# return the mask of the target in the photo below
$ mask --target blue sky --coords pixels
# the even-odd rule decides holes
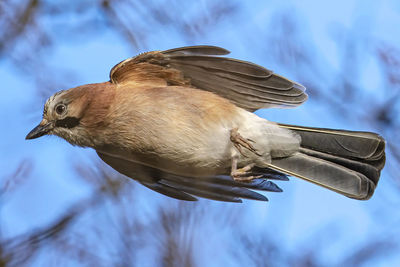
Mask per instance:
[[[315,66],[323,82],[329,83],[331,74],[340,71],[342,57],[339,42],[348,37],[349,32],[356,34],[355,38],[365,40],[365,57],[357,64],[362,64],[356,82],[379,99],[382,82],[377,61],[368,51],[372,49],[371,40],[379,40],[399,46],[400,6],[396,1],[307,1],[264,1],[243,3],[237,19],[240,23],[234,25],[228,20],[222,21],[214,30],[204,34],[201,44],[219,45],[232,51],[232,57],[255,62],[292,79],[302,81],[300,74],[312,72],[295,63],[285,65],[268,55],[269,44],[261,43],[259,36],[271,32],[276,14],[287,12],[295,18],[300,29],[300,38],[303,44],[313,51]],[[55,137],[47,137],[27,142],[24,136],[40,121],[44,99],[37,96],[32,76],[47,74],[33,72],[29,75],[22,75],[6,57],[0,61],[0,73],[3,83],[0,93],[0,124],[3,129],[0,133],[0,179],[14,170],[22,159],[32,159],[33,173],[20,188],[14,192],[0,211],[3,236],[10,237],[42,225],[53,219],[72,203],[90,193],[88,186],[76,177],[73,164],[79,162],[91,164],[96,156],[93,150],[74,147]],[[324,250],[324,259],[336,264],[337,254],[345,252],[375,236],[390,234],[386,229],[391,225],[390,210],[381,211],[388,196],[395,193],[384,169],[380,183],[373,198],[368,201],[355,201],[295,178],[279,184],[285,192],[279,194],[268,194],[269,203],[247,201],[237,207],[245,211],[246,217],[241,219],[252,232],[267,231],[274,234],[274,239],[279,240],[281,245],[292,251],[298,250],[313,236],[324,230],[326,225],[332,225],[333,239],[323,244],[331,249]],[[112,66],[122,60],[143,51],[128,46],[120,36],[111,31],[107,31],[88,40],[73,42],[59,38],[50,52],[41,55],[50,66],[61,66],[75,74],[67,81],[66,87],[73,87],[81,84],[105,81]],[[369,123],[361,121],[351,121],[332,112],[329,106],[311,100],[297,109],[271,110],[259,110],[257,114],[270,120],[294,124],[347,129],[377,131]],[[182,38],[174,31],[168,28],[159,28],[149,35],[147,42],[148,50],[160,50],[192,44]],[[372,262],[370,266],[389,266],[400,261],[400,255],[385,261]],[[158,200],[164,198],[143,188],[139,191],[145,197]],[[213,262],[216,266],[232,260],[223,257]],[[55,92],[67,88],[53,88]]]

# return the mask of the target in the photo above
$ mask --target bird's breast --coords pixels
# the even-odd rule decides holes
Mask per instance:
[[[178,174],[193,175],[210,175],[230,167],[230,150],[232,146],[230,139],[230,131],[234,126],[235,116],[238,108],[225,99],[219,97],[212,93],[194,89],[177,87],[167,87],[165,88],[148,88],[129,90],[123,87],[116,97],[116,104],[112,107],[109,126],[106,130],[108,138],[98,148],[105,149],[114,154],[122,155],[130,160]]]

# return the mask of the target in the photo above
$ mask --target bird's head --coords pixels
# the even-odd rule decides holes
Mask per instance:
[[[96,101],[94,96],[97,94],[99,99],[101,99],[101,92],[104,86],[100,84],[93,84],[76,87],[68,90],[60,91],[56,93],[47,100],[44,106],[42,122],[26,135],[26,139],[34,139],[46,135],[55,135],[64,139],[73,145],[84,146],[92,146],[93,142],[89,132],[91,127],[98,121],[102,114],[103,106],[107,103],[98,103],[102,101]]]

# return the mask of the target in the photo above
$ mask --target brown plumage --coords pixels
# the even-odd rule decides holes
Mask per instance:
[[[251,112],[258,109],[283,106],[292,107],[299,105],[307,99],[304,87],[255,64],[219,56],[229,53],[225,49],[209,46],[195,46],[145,53],[118,63],[111,71],[109,82],[84,85],[56,93],[45,104],[42,122],[27,135],[27,139],[37,138],[45,134],[53,134],[63,138],[72,144],[95,149],[102,160],[119,172],[162,194],[185,200],[195,200],[197,196],[224,201],[239,202],[241,198],[267,200],[264,196],[249,189],[272,191],[282,191],[270,179],[285,180],[287,175],[301,178],[352,198],[367,199],[372,196],[385,161],[384,140],[375,133],[323,129],[277,124],[258,117]]]

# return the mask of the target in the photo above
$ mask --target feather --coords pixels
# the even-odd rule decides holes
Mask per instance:
[[[116,84],[132,82],[142,84],[162,85],[162,84],[186,86],[208,91],[215,93],[229,100],[236,105],[249,111],[253,111],[261,108],[280,107],[296,107],[308,99],[303,86],[273,73],[273,72],[258,65],[249,62],[217,56],[228,54],[230,52],[222,48],[211,46],[192,46],[172,49],[159,52],[148,52],[123,61],[112,68],[110,75],[111,82]]]
[[[235,202],[240,203],[242,202],[240,198],[231,196],[232,195],[221,194],[220,192],[216,192],[204,189],[202,190],[183,183],[179,183],[171,180],[161,180],[160,183],[173,187],[184,192],[198,196],[204,198],[221,201],[230,202]]]
[[[174,176],[169,175],[164,179],[159,182],[170,184],[169,185],[173,184],[175,188],[176,187],[180,187],[189,188],[195,190],[199,192],[203,192],[212,193],[219,196],[227,196],[244,198],[256,200],[267,201],[268,199],[264,196],[260,194],[245,188],[235,187],[231,185],[224,185],[213,182],[208,181],[201,178],[189,178]]]
[[[301,146],[300,151],[289,157],[272,159],[271,168],[289,175],[295,176],[319,185],[352,198],[364,200],[371,197],[379,180],[380,173],[385,163],[385,142],[383,138],[375,133],[305,127],[291,125],[279,124],[280,127],[292,130],[301,136]]]
[[[180,190],[170,186],[156,182],[152,183],[141,182],[141,184],[152,190],[162,194],[176,199],[190,201],[197,201],[197,198],[194,197]]]
[[[380,175],[380,170],[374,166],[364,162],[336,156],[334,155],[317,151],[303,148],[301,148],[300,151],[301,153],[335,163],[363,174],[374,182],[375,186],[378,183]]]
[[[163,51],[163,54],[174,55],[221,55],[225,55],[230,53],[230,51],[226,50],[226,49],[214,46],[188,46],[186,47],[176,48]]]
[[[369,199],[374,191],[375,187],[374,183],[364,175],[335,163],[323,159],[317,158],[301,153],[296,153],[295,155],[285,158],[277,159],[273,159],[270,167],[277,170],[305,180],[352,198],[363,200],[365,199]]]
[[[233,202],[241,202],[241,198],[251,199],[255,200],[268,201],[266,197],[249,189],[261,190],[275,192],[279,192],[283,191],[274,183],[263,179],[258,179],[249,183],[245,183],[237,182],[226,176],[204,177],[186,177],[170,174],[154,168],[99,152],[97,152],[101,159],[117,171],[140,182],[145,186],[164,195],[178,199],[192,201],[197,199],[191,195],[222,201]],[[285,176],[269,169],[265,169],[266,175],[283,181]]]
[[[280,124],[281,127],[296,131],[301,137],[303,147],[336,155],[349,158],[354,158],[366,160],[377,160],[381,159],[384,153],[385,142],[382,137],[374,133],[366,132],[361,132],[341,130],[334,130],[330,129],[306,127]]]

